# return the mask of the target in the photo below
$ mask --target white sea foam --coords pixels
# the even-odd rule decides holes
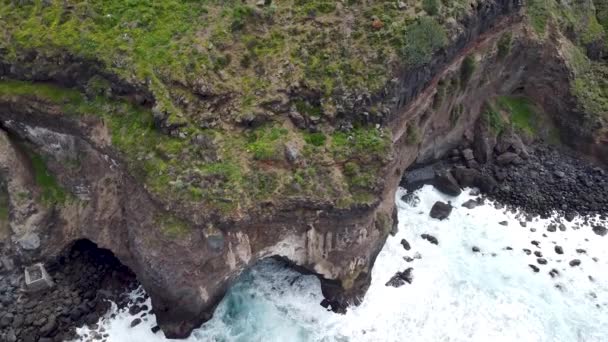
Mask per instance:
[[[242,277],[219,306],[213,319],[195,331],[187,341],[323,341],[564,341],[608,341],[608,238],[595,235],[589,227],[577,222],[564,222],[567,231],[546,232],[547,220],[535,220],[523,228],[515,214],[501,211],[488,204],[470,210],[460,206],[473,197],[465,193],[457,198],[448,197],[427,186],[417,193],[419,199],[415,205],[399,201],[399,234],[389,238],[375,264],[372,284],[361,306],[350,310],[345,316],[325,311],[319,304],[322,299],[319,282],[314,276],[303,276],[273,261],[265,261]],[[103,328],[109,342],[145,342],[166,341],[161,331],[154,335],[150,329],[157,324],[153,315],[146,316],[141,324],[130,328],[133,317],[125,310],[119,312],[114,308],[115,318],[104,317],[95,331],[85,328],[79,329],[80,336],[89,338]],[[448,220],[442,221],[431,219],[428,214],[436,200],[451,200],[455,208]],[[399,288],[386,287],[385,283],[398,271],[402,271],[413,266],[414,281]],[[539,265],[534,254],[528,255],[521,250],[541,251],[548,264]],[[433,245],[419,236],[425,232],[438,238],[439,246]],[[420,253],[422,257],[408,264],[403,257]],[[405,237],[413,247],[406,252],[400,242]],[[576,258],[581,260],[581,266],[571,268],[569,261]],[[563,247],[564,255],[558,255],[554,249],[556,244]],[[555,268],[561,274],[553,279],[548,273]],[[540,272],[534,273],[528,264],[539,266]],[[532,239],[540,242],[540,249],[531,244]],[[472,252],[472,246],[480,247],[481,253]],[[134,298],[144,293],[140,290],[131,294]],[[586,254],[576,253],[579,248],[586,249]],[[500,225],[500,221],[508,221],[508,226]]]

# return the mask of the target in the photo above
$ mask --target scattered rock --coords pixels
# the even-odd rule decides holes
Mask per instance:
[[[527,265],[536,273],[537,273],[541,270],[536,266],[531,264]]]
[[[580,265],[581,263],[582,262],[578,259],[574,259],[570,261],[569,264],[571,267],[575,267]]]
[[[406,239],[402,239],[401,242],[400,242],[403,247],[406,251],[408,251],[412,248],[411,247],[409,243]]]
[[[476,246],[473,246],[472,249],[473,252],[478,253],[480,252],[480,248]]]
[[[387,286],[391,286],[397,288],[402,286],[406,283],[411,284],[413,280],[413,273],[412,275],[413,268],[409,268],[402,272],[398,272],[384,285]]]
[[[555,252],[558,254],[563,254],[564,252],[563,253],[563,248],[561,246],[557,245],[556,247],[555,245]]]
[[[543,258],[537,258],[537,260],[538,264],[542,265],[546,265],[547,264],[547,260]]]
[[[290,142],[285,144],[285,150],[284,148],[285,153],[285,157],[290,163],[294,163],[298,160],[300,153],[299,149],[295,143]]]
[[[499,224],[504,226],[508,226],[508,221],[503,221],[499,222]]]
[[[559,271],[555,269],[552,269],[549,273],[549,275],[553,278],[554,278],[559,275]]]
[[[139,318],[134,319],[130,324],[131,329],[132,328],[140,324],[143,321]]]
[[[540,251],[536,251],[534,252],[535,256],[540,257],[542,257],[542,253]]]
[[[421,237],[426,240],[430,242],[432,244],[438,245],[438,239],[435,237],[431,235],[427,234],[422,234]]]
[[[515,153],[509,152],[505,152],[497,157],[496,160],[497,164],[500,165],[504,166],[516,163],[519,158],[519,156]]]
[[[471,199],[462,204],[462,207],[464,207],[468,209],[473,209],[478,205],[476,200],[472,199]]]

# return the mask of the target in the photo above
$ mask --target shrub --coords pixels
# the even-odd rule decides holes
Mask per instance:
[[[468,83],[476,68],[476,64],[475,60],[472,56],[468,55],[470,56],[465,57],[462,63],[461,68],[461,85],[464,87]]]
[[[417,126],[412,125],[408,125],[407,127],[406,134],[406,141],[408,145],[416,145],[416,144],[420,143],[420,134]]]
[[[440,1],[438,0],[423,0],[423,1],[422,5],[424,10],[430,15],[434,15],[438,14],[440,6]]]
[[[322,133],[310,133],[312,134],[307,134],[305,137],[305,141],[309,144],[316,146],[320,146],[324,145],[326,140],[326,136]]]
[[[447,35],[444,29],[434,18],[424,17],[413,24],[407,26],[403,33],[403,38],[400,43],[401,47],[401,52],[409,66],[415,67],[429,62],[434,52],[443,47],[447,42]]]
[[[356,163],[352,162],[347,162],[344,167],[344,175],[346,175],[348,177],[354,177],[359,171],[359,167]]]
[[[500,59],[504,58],[509,54],[511,47],[512,40],[512,36],[511,33],[506,33],[501,36],[501,37],[498,42],[497,46],[498,50],[498,56]]]

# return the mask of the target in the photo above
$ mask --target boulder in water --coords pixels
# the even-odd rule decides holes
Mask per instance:
[[[601,236],[606,236],[608,232],[608,229],[604,228],[606,227],[598,226],[594,226],[593,228],[593,232],[598,235]]]
[[[410,244],[409,243],[406,239],[402,239],[400,243],[401,243],[401,244],[404,248],[404,249],[409,251],[411,248]]]
[[[438,245],[438,239],[435,237],[431,235],[427,234],[422,234],[421,237],[426,240],[430,242],[432,244]]]
[[[433,185],[436,189],[445,194],[452,196],[457,196],[461,194],[461,190],[458,183],[450,171],[446,170],[436,171],[436,175],[433,181]]]
[[[139,318],[134,319],[130,324],[131,329],[132,328],[140,324],[143,321]]]
[[[464,207],[468,209],[474,209],[478,204],[476,200],[472,199],[471,199],[462,204],[462,207]]]
[[[412,274],[413,268],[409,268],[402,272],[398,272],[384,285],[387,286],[391,286],[397,288],[402,286],[406,283],[411,284],[413,280],[413,276]]]
[[[446,203],[439,201],[437,201],[433,206],[430,212],[430,217],[441,220],[448,218],[451,213],[452,209],[451,203],[450,202]]]

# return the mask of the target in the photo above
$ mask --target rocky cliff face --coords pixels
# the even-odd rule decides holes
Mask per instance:
[[[211,5],[190,14],[208,18],[217,13],[218,26],[229,17],[229,30],[213,27],[191,34],[171,32],[176,47],[198,37],[211,45],[200,45],[215,66],[199,60],[183,64],[196,70],[194,78],[180,62],[156,50],[135,34],[141,24],[160,37],[165,28],[151,19],[108,23],[94,16],[110,10],[128,17],[128,10],[96,4],[85,7],[41,8],[36,4],[2,4],[5,42],[0,45],[0,191],[0,203],[9,209],[0,212],[0,239],[4,239],[5,251],[24,263],[51,258],[76,239],[88,239],[109,250],[133,270],[151,297],[159,323],[168,337],[182,337],[209,318],[233,280],[245,269],[265,257],[284,257],[300,269],[320,276],[324,294],[337,312],[363,299],[376,256],[395,223],[394,194],[403,171],[412,164],[437,158],[466,139],[475,141],[482,133],[492,140],[508,124],[534,137],[560,140],[602,162],[608,161],[605,82],[592,77],[605,69],[604,29],[598,23],[593,2],[555,5],[546,1],[490,0],[455,2],[450,5],[432,1],[382,2],[384,7],[358,3],[346,5],[320,1],[270,8],[231,4],[221,11]],[[86,49],[101,42],[95,24],[107,30],[123,30],[127,48],[106,40],[107,50]],[[68,28],[78,22],[86,31],[84,42],[73,41]],[[56,25],[47,28],[48,47],[37,37],[55,12],[59,10]],[[339,52],[328,44],[337,37],[355,42]],[[137,54],[137,47],[157,55],[160,65]],[[534,115],[521,114],[520,98],[533,109]],[[293,35],[285,38],[275,30],[283,24]],[[344,62],[327,70],[332,61],[331,55]],[[233,35],[230,44],[221,34]],[[186,53],[176,48],[175,57]],[[308,42],[309,37],[326,37]],[[273,56],[286,57],[280,63]]]

